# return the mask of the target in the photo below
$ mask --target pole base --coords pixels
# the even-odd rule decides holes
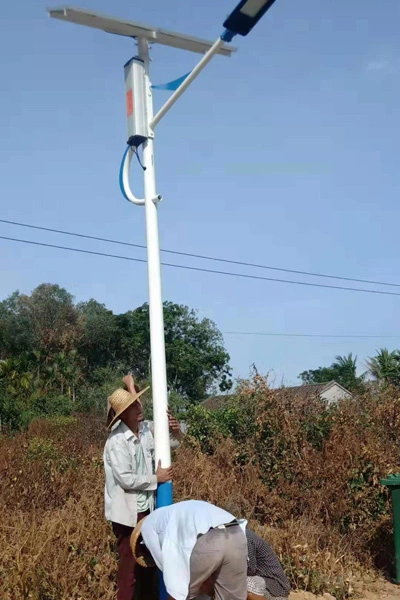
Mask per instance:
[[[164,507],[173,504],[173,491],[172,482],[165,482],[167,483],[160,484],[157,489],[156,504],[156,508]],[[159,586],[159,600],[167,600],[168,596],[165,586],[162,574],[160,571]]]
[[[159,485],[157,489],[156,508],[167,506],[173,504],[173,491],[172,482],[167,482]]]

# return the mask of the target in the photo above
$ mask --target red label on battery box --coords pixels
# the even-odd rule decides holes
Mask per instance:
[[[130,88],[126,94],[126,102],[127,116],[130,117],[133,113],[134,109],[133,104],[133,92]]]

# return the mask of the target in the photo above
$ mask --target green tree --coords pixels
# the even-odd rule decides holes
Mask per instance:
[[[367,362],[368,369],[371,376],[377,381],[398,386],[400,385],[400,353],[398,350],[390,351],[384,348],[379,351],[375,357],[370,357]]]
[[[116,350],[116,357],[117,361],[125,371],[131,370],[135,373],[136,377],[142,380],[148,379],[150,372],[150,336],[148,306],[146,304],[136,309],[116,316],[118,344]]]
[[[314,370],[309,370],[301,372],[298,377],[301,379],[304,384],[326,383],[333,380],[335,374],[331,367],[320,367]]]
[[[337,374],[338,382],[351,391],[357,391],[362,389],[366,374],[364,373],[359,376],[357,374],[357,356],[353,356],[351,352],[346,356],[336,356],[334,363],[331,365]]]
[[[91,298],[88,302],[83,302],[77,305],[79,315],[83,333],[78,346],[79,353],[84,359],[90,371],[115,363],[116,353],[116,349],[119,344],[119,331],[116,319],[112,312],[102,304]]]
[[[336,356],[334,362],[328,367],[319,367],[318,369],[305,371],[299,374],[299,378],[306,384],[321,383],[325,383],[334,380],[347,389],[351,391],[361,391],[365,380],[365,373],[357,376],[357,356],[353,357],[352,352],[345,356]]]
[[[30,328],[33,332],[35,349],[45,349],[48,354],[61,351],[68,351],[74,349],[81,336],[81,330],[79,326],[78,313],[73,302],[73,296],[60,286],[53,284],[41,284],[32,292],[31,296],[19,296],[20,315],[30,324]]]
[[[20,358],[12,358],[0,361],[0,421],[2,426],[4,425],[12,430],[18,428],[31,408],[32,399],[35,397],[36,391],[35,378],[33,373],[28,369],[29,365],[29,361],[28,356],[23,354]]]
[[[29,295],[22,295],[16,292],[0,304],[0,358],[3,362],[0,371],[0,418],[7,418],[15,427],[22,423],[27,424],[35,414],[53,414],[58,403],[68,410],[76,408],[84,399],[86,407],[103,406],[104,400],[103,390],[113,387],[115,381],[119,384],[123,374],[132,369],[140,382],[148,381],[151,377],[149,314],[149,308],[147,304],[121,315],[116,315],[94,299],[75,305],[73,296],[60,286],[51,284],[41,284]],[[177,411],[185,411],[187,403],[201,400],[216,387],[223,391],[231,388],[229,357],[224,348],[221,334],[213,322],[207,319],[199,319],[195,311],[177,304],[166,302],[164,308],[168,382],[171,394],[171,403]]]
[[[202,401],[213,386],[218,386],[221,391],[231,388],[229,357],[223,345],[222,335],[214,323],[208,319],[199,319],[195,311],[186,306],[164,302],[164,318],[168,384],[170,389],[192,402]],[[141,379],[147,379],[150,374],[150,345],[149,312],[148,303],[135,310],[117,317],[120,343],[118,358],[134,370]]]
[[[22,352],[28,352],[34,350],[34,334],[31,321],[28,316],[22,312],[21,296],[17,290],[5,300],[0,303],[0,359],[6,359],[19,356]]]
[[[0,304],[0,358],[3,359],[0,365],[0,417],[3,423],[12,429],[27,425],[35,415],[46,414],[54,409],[53,399],[55,394],[66,393],[73,402],[75,397],[76,389],[82,378],[81,358],[78,356],[76,347],[82,334],[78,311],[74,307],[73,297],[64,289],[57,285],[41,284],[29,295],[20,295],[17,291]]]
[[[22,295],[16,292],[0,304],[0,358],[4,359],[18,356],[22,353],[31,352],[39,350],[43,355],[50,355],[54,352],[73,349],[81,335],[77,311],[74,305],[72,296],[64,289],[57,285],[47,284],[41,284],[29,295]]]
[[[62,395],[66,394],[75,401],[76,391],[77,384],[83,379],[82,364],[82,360],[76,349],[69,352],[60,352],[54,355],[45,372],[44,377],[47,383],[48,389],[53,389]]]

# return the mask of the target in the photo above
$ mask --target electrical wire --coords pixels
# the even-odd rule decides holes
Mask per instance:
[[[400,296],[400,293],[381,290],[374,290],[362,288],[355,288],[343,286],[336,286],[332,285],[275,278],[264,277],[255,275],[216,270],[184,265],[180,265],[172,263],[162,262],[163,266],[192,271],[197,272],[209,273],[254,280],[266,281],[311,287],[315,287],[319,288],[343,290],[362,293],[368,293],[377,295]],[[26,244],[64,250],[81,253],[130,261],[144,263],[148,262],[144,259],[124,256],[63,246],[4,236],[0,236],[0,239]]]
[[[236,265],[295,274],[316,277],[360,283],[393,287],[400,287],[400,283],[386,282],[327,274],[284,268],[228,259],[167,249],[161,249],[161,252],[187,257]],[[62,230],[41,226],[12,221],[4,219],[0,219],[0,223],[4,223],[27,228],[44,231],[98,241],[142,249],[146,249],[146,245],[132,243],[106,238]]]
[[[334,338],[341,339],[346,338],[357,339],[359,338],[364,339],[368,338],[375,339],[396,339],[400,338],[400,334],[396,335],[390,335],[382,334],[384,335],[354,334],[356,335],[348,334],[339,335],[333,334],[311,334],[289,333],[281,333],[259,332],[225,331],[227,332],[221,332],[225,335],[252,336],[290,337],[309,338]]]

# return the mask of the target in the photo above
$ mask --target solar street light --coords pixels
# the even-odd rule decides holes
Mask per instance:
[[[228,31],[236,35],[246,36],[275,2],[275,0],[241,0],[241,1],[227,18],[223,25]]]
[[[122,20],[95,12],[71,7],[51,8],[47,11],[52,18],[101,30],[108,33],[135,39],[137,43],[137,54],[125,64],[126,110],[128,131],[127,146],[120,169],[120,187],[125,198],[132,203],[145,206],[148,268],[152,385],[156,465],[161,459],[163,468],[169,467],[171,463],[170,442],[167,414],[168,400],[164,332],[158,221],[157,207],[162,195],[157,193],[154,161],[154,131],[156,126],[216,54],[229,57],[236,49],[226,44],[237,34],[247,35],[254,26],[271,6],[275,0],[242,0],[224,23],[226,30],[214,43],[194,37],[127,20]],[[157,114],[153,116],[153,87],[150,80],[150,64],[149,49],[155,43],[204,55],[188,76],[178,79],[178,86]],[[131,189],[129,181],[129,168],[132,157],[138,153],[139,148],[143,149],[142,160],[144,183],[144,198],[137,198]],[[157,501],[159,507],[172,504],[172,483],[159,485]]]

